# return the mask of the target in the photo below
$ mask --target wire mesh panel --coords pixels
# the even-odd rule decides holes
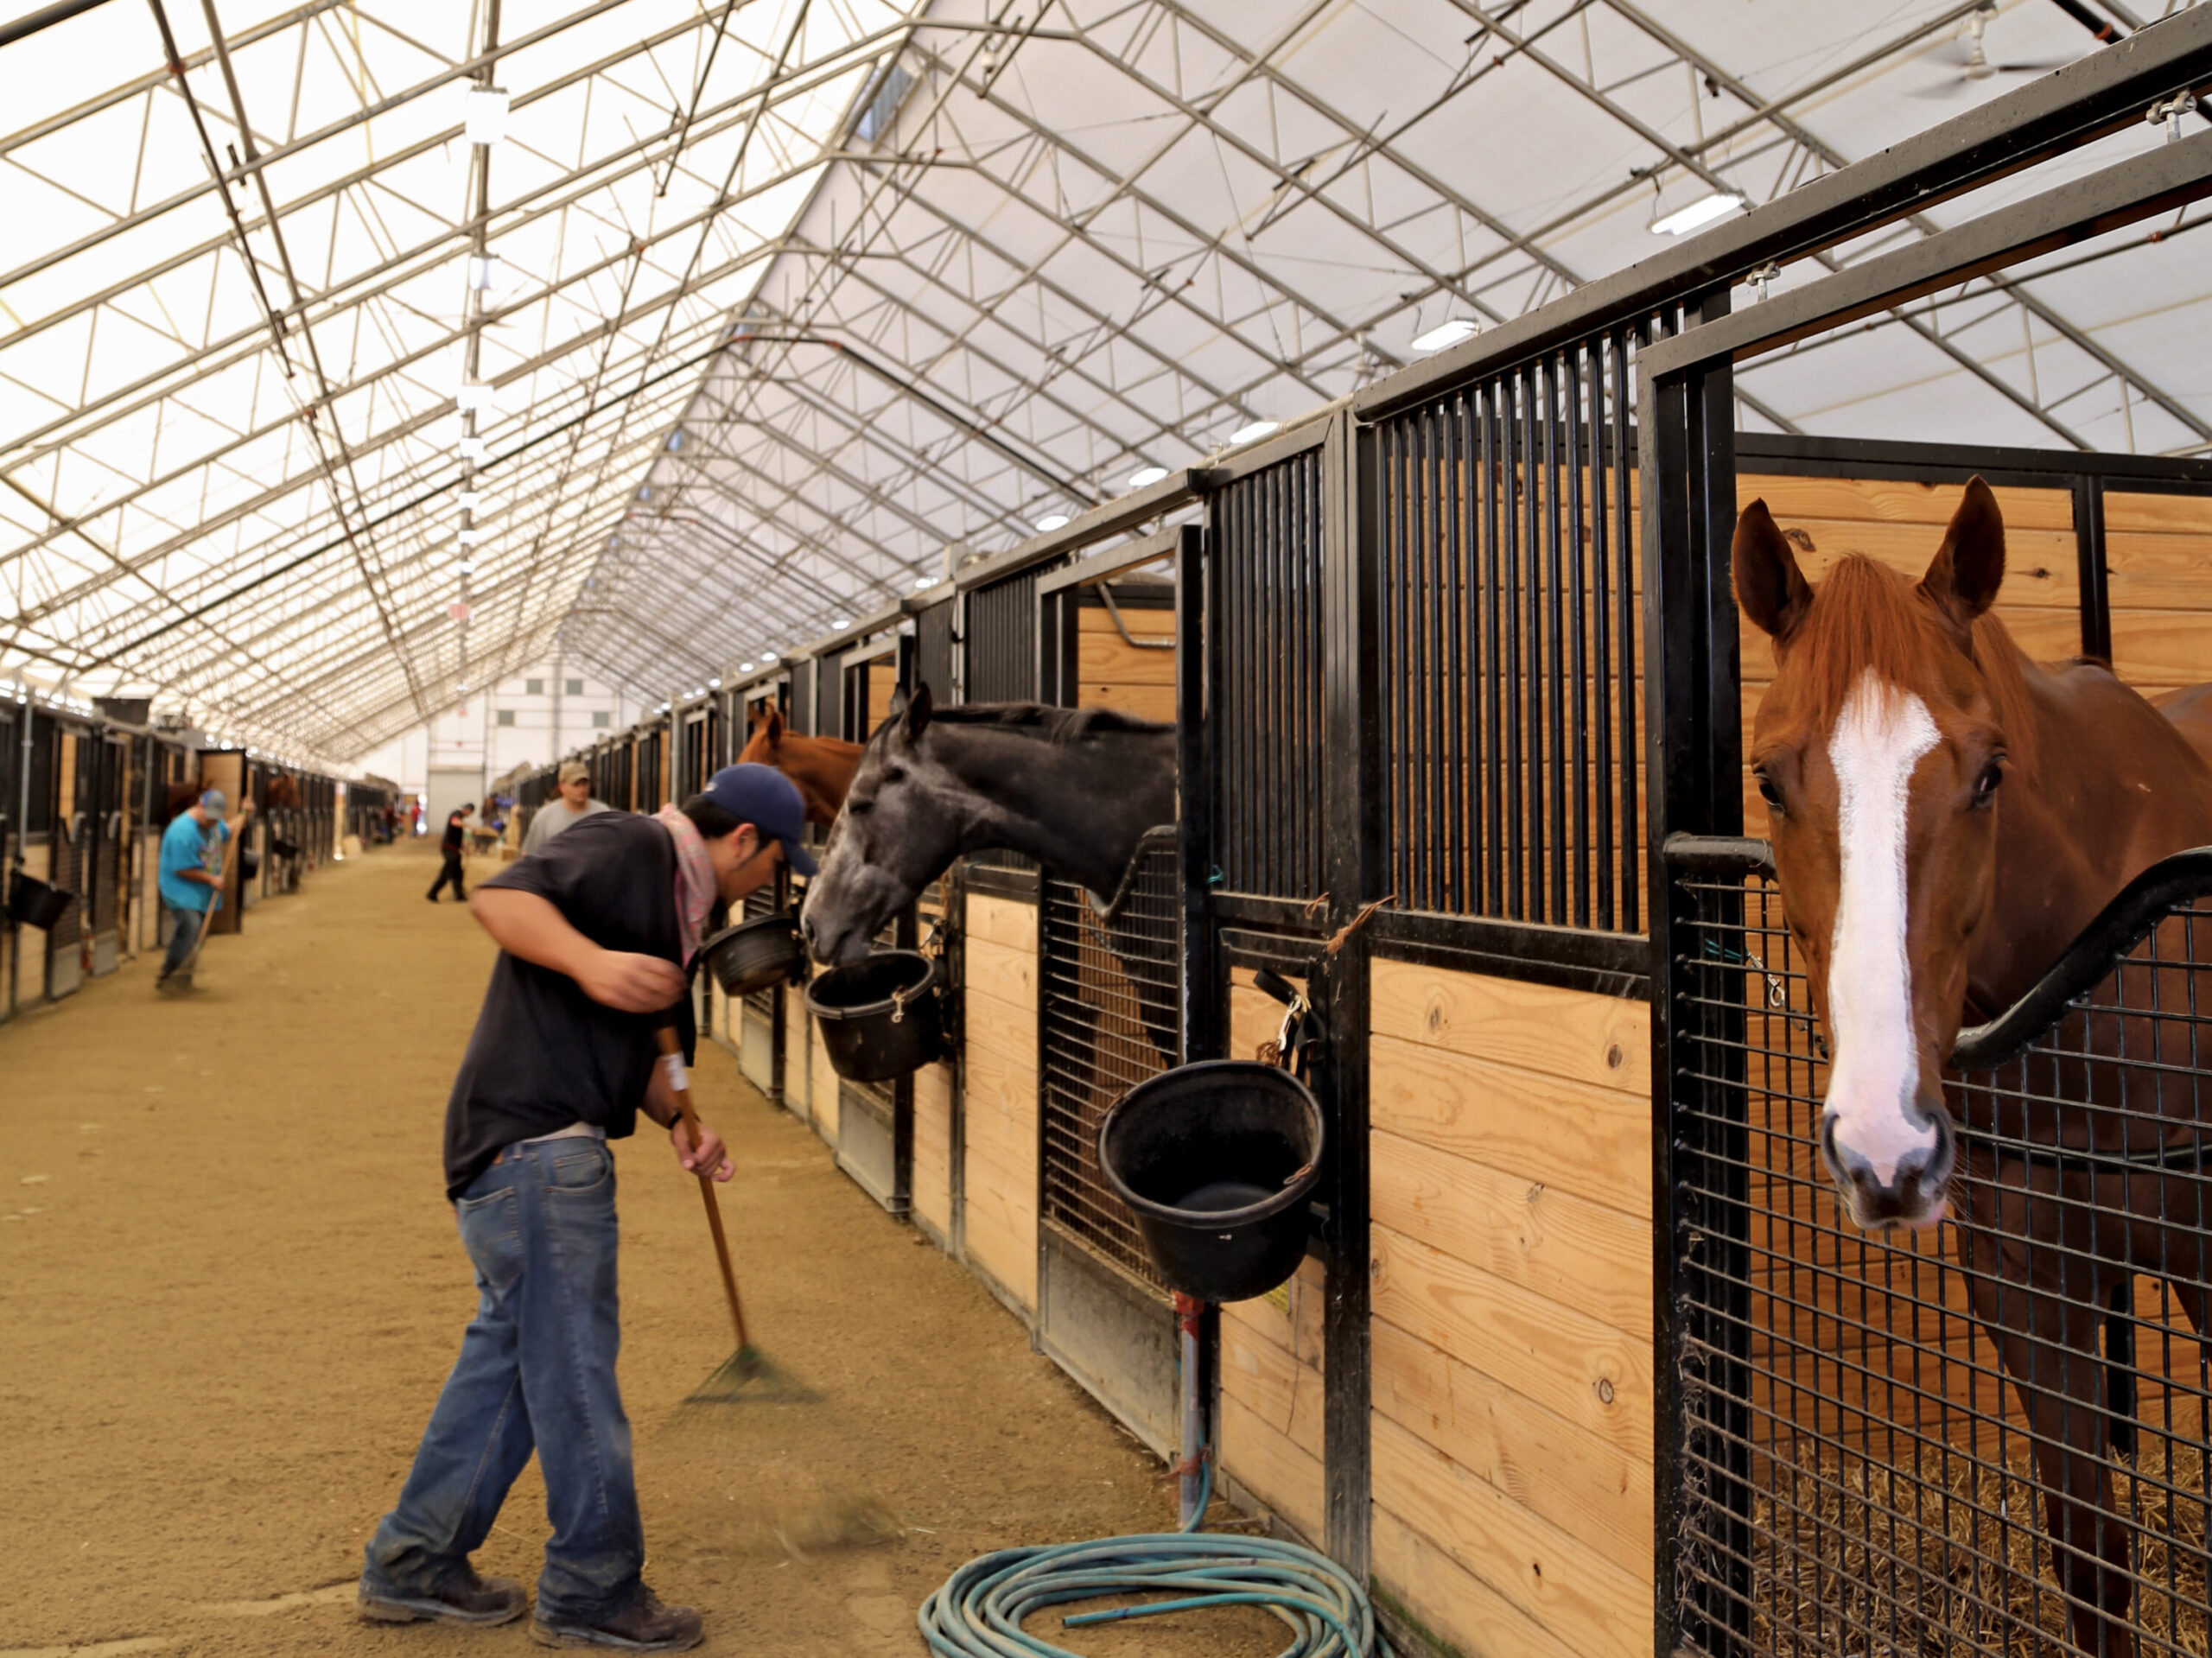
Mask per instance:
[[[1211,510],[1211,556],[1216,568],[1213,673],[1217,764],[1215,844],[1228,892],[1309,899],[1321,891],[1322,452],[1311,449],[1225,486],[1213,499]]]
[[[1110,919],[1103,918],[1084,887],[1046,873],[1040,918],[1043,1041],[1041,1104],[1044,1217],[1147,1283],[1159,1286],[1128,1210],[1112,1193],[1096,1164],[1096,1141],[1106,1111],[1132,1086],[1176,1064],[1180,894],[1172,836],[1147,842],[1126,896]]]
[[[1947,1223],[1931,1231],[1861,1232],[1840,1210],[1815,1140],[1828,1067],[1776,889],[1761,875],[1679,876],[1674,1049],[1675,1358],[1683,1401],[1676,1594],[1684,1648],[1719,1655],[2206,1655],[2209,1355],[2200,1338],[2212,1289],[2212,1102],[2202,1058],[2212,1052],[2212,901],[2160,899],[2150,933],[2116,961],[2103,945],[2038,1020],[2030,994],[2017,1036],[1961,1041],[1974,1070],[1946,1077],[1959,1147]]]
[[[1620,931],[1640,931],[1638,764],[1641,759],[1634,501],[1628,441],[1634,402],[1631,333],[1615,329],[1389,419],[1365,435],[1382,563],[1381,638],[1390,883],[1402,907]]]

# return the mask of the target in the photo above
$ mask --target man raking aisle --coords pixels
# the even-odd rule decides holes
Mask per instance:
[[[225,819],[226,796],[213,787],[170,822],[162,835],[157,882],[160,899],[171,915],[172,931],[156,988],[171,993],[192,988],[194,965],[213,908],[220,905],[224,881],[225,848],[254,811],[254,802],[247,797],[237,815]]]
[[[528,1600],[519,1584],[478,1576],[470,1562],[534,1448],[540,1458],[551,1526],[531,1634],[543,1644],[658,1652],[684,1650],[702,1638],[697,1613],[662,1604],[641,1580],[644,1546],[627,1420],[615,1383],[619,1330],[613,1166],[605,1141],[630,1135],[639,1109],[666,1128],[683,1168],[727,1181],[733,1171],[718,1135],[685,1124],[658,1059],[658,1031],[673,1022],[688,1059],[696,1039],[685,975],[717,899],[735,902],[771,880],[779,857],[811,874],[798,791],[772,768],[747,764],[719,771],[702,793],[651,818],[612,811],[591,816],[478,888],[470,907],[502,950],[448,1102],[444,1138],[445,1180],[480,1299],[399,1497],[368,1545],[358,1604],[370,1620],[503,1623],[522,1615]]]

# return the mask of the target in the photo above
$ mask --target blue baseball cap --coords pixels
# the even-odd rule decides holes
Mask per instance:
[[[772,838],[781,845],[785,862],[799,875],[811,876],[817,873],[817,862],[801,844],[804,830],[804,804],[795,785],[774,767],[746,762],[717,771],[702,792],[704,797],[742,823],[753,824],[765,837]]]

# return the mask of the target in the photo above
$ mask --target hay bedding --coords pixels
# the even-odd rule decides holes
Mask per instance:
[[[2024,1658],[2073,1652],[2067,1602],[2050,1569],[2041,1494],[2024,1445],[1999,1466],[1938,1445],[1878,1461],[1821,1445],[1795,1459],[1762,1458],[1763,1483],[1754,1502],[1754,1651],[1780,1658]],[[2138,1435],[2145,1477],[2139,1485],[2128,1458],[2114,1459],[2118,1509],[2133,1534],[2135,1591],[2130,1619],[2142,1658],[2207,1658],[2207,1509],[2212,1503],[2203,1444],[2174,1440],[2146,1423]],[[1711,1558],[1710,1542],[1692,1543]]]

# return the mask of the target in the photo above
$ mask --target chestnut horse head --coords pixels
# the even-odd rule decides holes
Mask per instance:
[[[1758,710],[1749,760],[1770,816],[1776,866],[1789,924],[1806,962],[1815,1009],[1827,1026],[1833,1056],[1818,1139],[1827,1170],[1859,1226],[1938,1223],[1956,1153],[1941,1074],[1961,1024],[1977,948],[1995,910],[1999,806],[2010,775],[2033,770],[2036,731],[2018,651],[1989,610],[2005,575],[2005,533],[1994,494],[1974,478],[1918,585],[1863,556],[1846,556],[1814,589],[1762,500],[1741,513],[1732,544],[1736,592],[1746,615],[1774,640],[1777,675]]]
[[[849,791],[862,753],[862,746],[835,739],[803,736],[787,730],[780,710],[772,705],[753,720],[747,742],[738,757],[739,763],[764,764],[783,772],[800,791],[807,821],[826,828],[834,823]]]

